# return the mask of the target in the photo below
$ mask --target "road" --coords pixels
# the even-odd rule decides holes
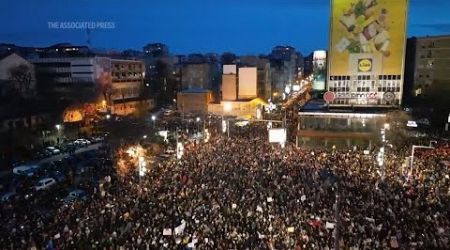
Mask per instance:
[[[64,154],[59,154],[51,157],[45,158],[35,162],[32,162],[39,165],[59,160],[70,155],[67,153],[62,153]],[[83,152],[91,150],[95,150],[99,148],[102,144],[103,143],[94,143],[96,144],[92,144],[86,147],[80,148],[75,151],[75,154],[83,153]],[[8,170],[2,171],[0,173],[0,178],[1,178],[11,173],[12,171],[12,169]]]

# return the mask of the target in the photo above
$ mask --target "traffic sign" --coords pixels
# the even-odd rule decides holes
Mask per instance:
[[[330,91],[326,91],[328,92],[324,93],[323,98],[326,102],[332,102],[335,98],[335,93]]]

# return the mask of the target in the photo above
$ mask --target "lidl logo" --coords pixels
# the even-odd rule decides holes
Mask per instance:
[[[358,71],[361,72],[368,72],[372,71],[372,59],[359,59],[358,62]]]

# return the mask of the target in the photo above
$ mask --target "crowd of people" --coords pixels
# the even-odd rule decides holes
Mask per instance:
[[[359,151],[311,150],[296,148],[289,143],[285,148],[267,142],[267,131],[265,126],[252,126],[235,130],[230,138],[219,134],[213,135],[207,143],[198,143],[186,148],[184,156],[179,160],[173,158],[156,163],[147,170],[145,178],[137,179],[135,171],[126,176],[110,175],[99,188],[95,188],[89,201],[80,201],[61,207],[54,218],[44,219],[33,214],[15,213],[13,205],[2,205],[0,245],[2,249],[217,249],[332,249],[336,244],[345,249],[450,249],[450,169],[442,162],[450,157],[450,144],[441,142],[435,150],[418,153],[412,169],[405,162],[405,151],[402,147],[386,155],[385,168],[381,170],[374,155],[366,155]]]

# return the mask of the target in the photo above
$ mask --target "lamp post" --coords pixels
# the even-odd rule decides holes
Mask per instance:
[[[197,117],[196,119],[197,127],[197,134],[201,133],[200,132],[199,127],[199,123],[201,119],[199,118],[201,117]]]
[[[61,130],[62,126],[59,124],[56,124],[55,127],[57,131],[57,141],[59,145],[60,136],[61,134]]]
[[[224,113],[228,113],[232,111],[233,107],[233,104],[229,102],[225,102],[223,107]],[[224,124],[224,117],[222,114],[222,126],[226,125],[226,131],[224,131],[222,132],[227,132],[227,136],[230,137],[230,131],[229,120],[228,118]]]
[[[153,128],[154,130],[155,127],[155,123],[156,117],[157,116],[153,115],[151,117]]]
[[[390,128],[390,124],[386,122],[381,130],[382,145],[378,154],[378,163],[381,169],[382,173],[382,177],[384,180],[385,176],[385,154],[386,136],[386,130],[389,130]]]
[[[139,183],[141,183],[141,179],[145,174],[146,169],[145,166],[146,168],[146,163],[144,159],[144,157],[140,156],[138,158],[138,165],[139,169],[138,167],[139,175]]]

